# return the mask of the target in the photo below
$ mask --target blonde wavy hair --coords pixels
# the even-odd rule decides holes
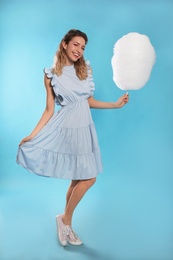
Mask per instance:
[[[87,45],[88,39],[87,35],[83,32],[79,30],[72,29],[67,32],[67,33],[61,41],[59,45],[59,47],[55,55],[54,60],[54,65],[52,71],[54,73],[58,75],[59,77],[62,73],[62,70],[65,65],[66,61],[66,55],[65,51],[63,47],[63,42],[65,42],[67,44],[71,41],[73,37],[78,36],[82,37],[85,41],[85,45],[86,43]],[[79,79],[83,80],[87,78],[88,74],[87,67],[84,57],[83,56],[75,62],[74,65],[76,71],[76,75],[77,75]]]

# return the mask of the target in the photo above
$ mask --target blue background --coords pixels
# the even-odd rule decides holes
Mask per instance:
[[[173,79],[172,75],[173,61],[173,0],[120,0],[94,0],[90,1],[70,0],[44,0],[40,1],[0,0],[0,31],[1,35],[0,52],[0,85],[1,135],[0,158],[1,162],[0,173],[0,260],[78,260],[88,259],[111,260],[173,260],[173,163],[172,157],[173,153]],[[124,93],[115,86],[112,77],[111,61],[114,43],[125,34],[132,32],[146,34],[150,39],[156,51],[157,59],[149,81],[143,89],[136,91],[130,91],[130,103],[123,108],[116,110],[91,110],[95,122],[101,147],[104,167],[104,173],[99,175],[96,183],[86,195],[77,208],[74,217],[74,228],[84,242],[84,246],[61,248],[56,237],[55,215],[63,211],[65,200],[65,193],[70,181],[39,177],[28,172],[16,164],[15,160],[18,144],[22,138],[30,133],[38,121],[45,107],[45,92],[43,82],[43,68],[51,66],[55,52],[62,37],[70,28],[77,28],[87,33],[89,40],[85,53],[85,58],[90,60],[96,85],[95,98],[100,100],[109,101],[115,100]]]

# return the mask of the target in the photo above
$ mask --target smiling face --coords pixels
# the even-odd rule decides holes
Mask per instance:
[[[79,36],[74,36],[68,43],[68,45],[64,40],[63,45],[63,47],[65,51],[66,57],[66,64],[67,66],[71,65],[83,56],[84,48],[85,50],[85,45],[86,43],[84,38]]]

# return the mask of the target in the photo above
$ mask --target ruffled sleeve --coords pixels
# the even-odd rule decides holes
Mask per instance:
[[[54,74],[52,72],[52,68],[44,68],[43,72],[46,74],[47,78],[51,79],[51,82],[52,88],[55,84]]]
[[[92,71],[90,64],[89,60],[88,62],[87,60],[86,63],[88,70],[88,81],[90,89],[90,95],[93,96],[94,94],[95,89],[95,85],[93,80]]]
[[[53,88],[53,90],[55,94],[55,101],[57,105],[62,105],[63,99],[61,95],[60,95],[57,87],[55,89],[56,84],[57,86],[56,82],[54,74],[52,72],[52,68],[44,68],[43,72],[46,74],[47,78],[51,79],[51,85]]]
[[[53,76],[52,69],[48,68],[44,68],[43,72],[44,72],[49,79],[51,79]]]

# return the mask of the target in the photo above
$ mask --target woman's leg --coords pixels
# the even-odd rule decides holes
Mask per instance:
[[[72,217],[74,210],[84,195],[91,186],[95,183],[96,179],[97,178],[91,178],[93,179],[74,181],[72,181],[67,193],[66,201],[66,203],[67,201],[64,215],[62,217],[63,223],[66,225],[71,225],[72,219]]]
[[[70,198],[73,190],[77,184],[78,184],[79,180],[72,180],[67,192],[66,197],[66,203],[65,210],[67,206]]]

